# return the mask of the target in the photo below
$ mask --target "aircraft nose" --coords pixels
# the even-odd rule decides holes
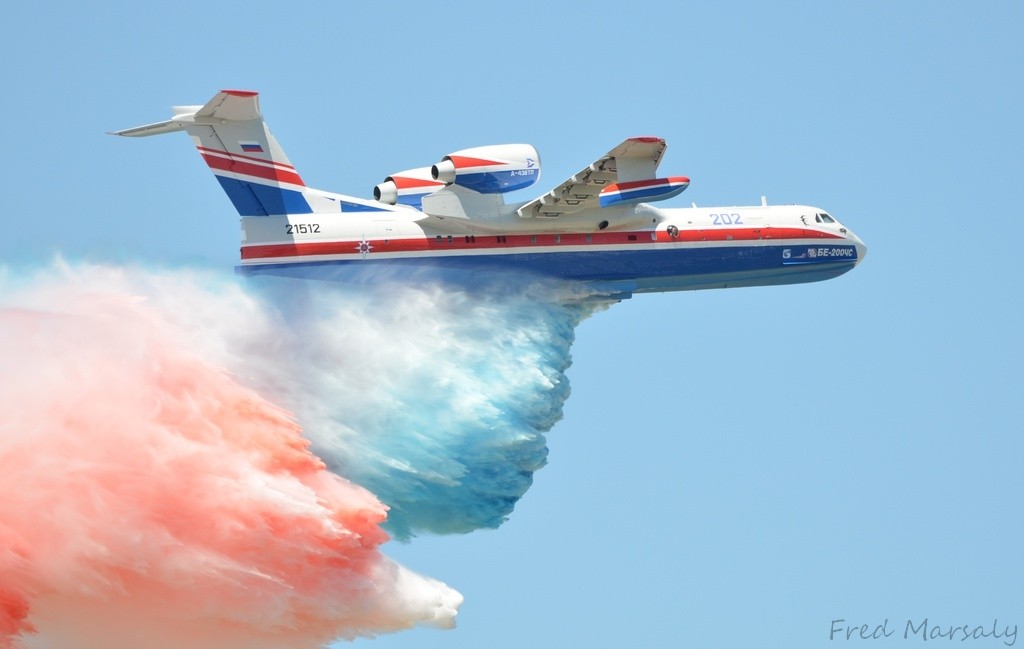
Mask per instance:
[[[857,263],[859,263],[863,260],[867,253],[867,246],[856,234],[849,230],[845,231],[846,236],[855,246],[857,254]]]

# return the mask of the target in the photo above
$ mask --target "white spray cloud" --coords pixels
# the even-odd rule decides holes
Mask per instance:
[[[229,369],[236,378],[296,415],[313,448],[332,470],[369,489],[390,507],[387,529],[401,539],[419,532],[456,533],[499,526],[506,519],[547,459],[545,434],[560,417],[570,388],[566,376],[576,324],[610,302],[572,285],[526,282],[467,289],[421,279],[415,282],[380,281],[358,284],[266,278],[243,280],[194,271],[147,272],[106,267],[63,267],[60,271],[68,281],[86,285],[106,285],[141,298],[164,313],[192,338],[188,341],[200,355]]]

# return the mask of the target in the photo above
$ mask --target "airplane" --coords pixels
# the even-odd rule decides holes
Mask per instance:
[[[824,209],[802,205],[768,205],[731,207],[655,208],[649,203],[676,197],[690,185],[689,177],[655,175],[668,145],[659,137],[630,137],[554,188],[529,201],[505,203],[504,194],[536,185],[541,173],[540,156],[529,144],[507,144],[464,149],[442,156],[436,164],[391,174],[373,189],[373,200],[308,188],[264,122],[257,91],[222,90],[203,106],[174,106],[172,119],[111,133],[134,138],[186,130],[241,217],[240,273],[342,280],[349,269],[434,269],[464,277],[498,274],[592,282],[624,294],[801,283],[832,279],[853,269],[866,255],[866,244]]]

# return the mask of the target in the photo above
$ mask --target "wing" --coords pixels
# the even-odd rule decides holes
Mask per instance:
[[[656,170],[667,147],[665,140],[655,137],[636,137],[627,139],[590,165],[546,194],[529,202],[517,210],[518,215],[525,218],[538,217],[555,217],[588,209],[601,208],[600,196],[601,190],[614,184],[654,179]]]

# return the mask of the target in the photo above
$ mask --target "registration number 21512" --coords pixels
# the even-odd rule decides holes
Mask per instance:
[[[286,224],[286,234],[290,235],[299,234],[309,234],[320,233],[320,224],[312,223],[314,224]]]

